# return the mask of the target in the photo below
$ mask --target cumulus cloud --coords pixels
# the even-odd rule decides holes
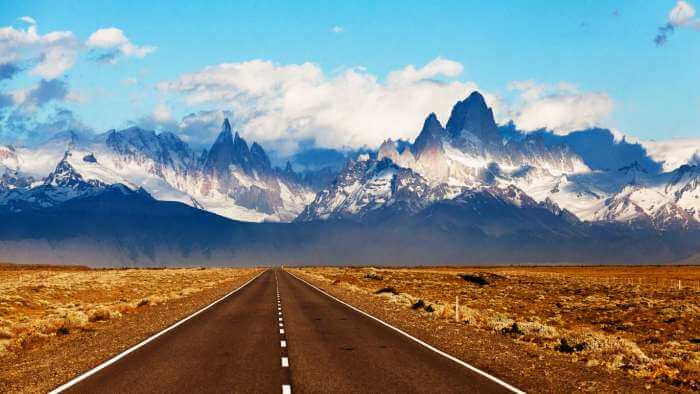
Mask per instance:
[[[122,30],[114,27],[99,29],[91,34],[86,43],[87,47],[97,52],[97,59],[102,62],[114,63],[120,55],[131,57],[143,57],[153,52],[156,48],[152,46],[138,46],[132,43],[126,36]]]
[[[48,112],[42,116],[38,116],[15,109],[16,110],[4,114],[0,113],[0,139],[3,143],[20,144],[31,144],[36,142],[43,141],[60,132],[69,130],[80,133],[92,133],[94,131],[81,122],[71,110],[65,108],[57,107]]]
[[[6,96],[11,99],[11,103],[15,110],[28,114],[36,112],[39,109],[52,102],[69,101],[78,101],[79,92],[69,91],[67,81],[60,79],[46,80],[42,79],[34,86],[30,88],[20,89],[12,91]]]
[[[316,65],[311,63],[283,65],[261,60],[216,65],[158,84],[162,93],[179,95],[189,106],[206,106],[212,109],[232,111],[234,124],[250,139],[276,144],[273,148],[293,150],[299,142],[312,140],[319,146],[335,148],[376,146],[388,137],[412,140],[417,134],[427,113],[435,112],[445,121],[453,104],[478,87],[472,82],[464,82],[454,79],[463,69],[459,63],[439,57],[422,67],[408,66],[390,73],[386,81],[381,81],[374,75],[362,69],[353,68],[328,76]]]
[[[32,74],[45,79],[54,79],[63,75],[72,68],[80,55],[87,49],[96,50],[99,58],[106,62],[113,63],[118,56],[142,57],[152,52],[156,48],[149,46],[137,46],[130,42],[121,30],[114,28],[99,29],[91,35],[85,44],[70,31],[54,31],[44,34],[40,34],[35,20],[29,16],[18,18],[29,25],[25,28],[16,28],[11,26],[0,28],[0,80],[13,78],[18,72],[26,69]]]
[[[31,24],[25,29],[16,29],[12,27],[0,28],[0,65],[12,64],[15,68],[20,64],[26,63],[31,64],[30,72],[43,78],[52,79],[61,75],[73,66],[80,50],[81,42],[69,31],[55,31],[43,35],[39,34],[35,24]]]
[[[518,128],[529,131],[545,128],[559,134],[565,134],[571,131],[597,126],[611,113],[614,107],[614,101],[604,92],[582,92],[574,84],[562,83],[554,85],[539,84],[533,81],[518,81],[510,84],[510,89],[518,93],[520,99],[510,108],[510,116]]]
[[[220,131],[224,119],[233,117],[232,111],[218,110],[203,110],[187,114],[179,121],[173,118],[171,113],[169,116],[160,116],[158,107],[162,104],[158,104],[154,110],[148,115],[139,119],[128,122],[129,124],[141,127],[147,129],[175,132],[185,141],[198,148],[203,147],[208,147],[215,139]]]
[[[655,44],[658,46],[662,46],[667,42],[669,35],[679,28],[688,28],[700,29],[700,18],[695,18],[696,10],[689,2],[682,0],[677,0],[676,5],[669,11],[666,24],[658,28],[658,32],[654,39]]]

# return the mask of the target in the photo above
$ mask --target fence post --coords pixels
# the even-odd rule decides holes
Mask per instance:
[[[458,322],[459,322],[459,296],[456,296],[455,307],[455,321]]]

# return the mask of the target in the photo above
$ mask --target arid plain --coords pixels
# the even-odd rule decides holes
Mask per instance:
[[[45,392],[206,305],[253,276],[257,269],[188,268],[184,269],[90,269],[85,267],[29,266],[2,264],[0,268],[0,392]]]
[[[286,268],[287,270],[335,296],[529,392],[597,391],[614,392],[655,392],[698,391],[700,382],[700,266],[638,266],[634,267],[430,267],[415,268],[323,267]],[[254,276],[261,269],[205,268],[161,269],[92,269],[81,267],[30,266],[0,265],[0,392],[42,392],[130,346],[217,299]]]
[[[294,271],[331,293],[391,322],[415,335],[531,391],[559,392],[576,390],[617,392],[630,391],[696,391],[700,389],[700,266],[637,266],[633,267],[479,267],[419,268],[303,268]],[[455,317],[457,301],[459,316]]]

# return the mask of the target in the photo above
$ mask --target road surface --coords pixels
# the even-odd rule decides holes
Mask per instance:
[[[68,393],[152,393],[235,392],[240,393],[373,392],[506,393],[511,391],[503,385],[447,358],[369,317],[331,298],[282,270],[268,270],[239,290],[213,306],[116,361],[65,389]]]

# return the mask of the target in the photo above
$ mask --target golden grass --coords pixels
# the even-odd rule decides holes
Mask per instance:
[[[57,336],[69,335],[76,330],[95,330],[103,323],[121,317],[125,314],[140,312],[152,306],[188,296],[253,273],[253,269],[199,269],[195,268],[173,269],[132,269],[92,270],[84,268],[14,266],[2,265],[0,269],[0,356],[9,352],[15,353],[38,346],[43,342]]]
[[[581,362],[588,366],[599,365],[615,370],[623,370],[639,378],[661,381],[692,389],[700,384],[700,267],[504,267],[456,268],[301,268],[302,272],[311,278],[386,302],[394,303],[410,308],[421,299],[426,306],[414,310],[429,320],[455,320],[455,297],[460,298],[459,321],[477,329],[496,331],[513,340],[534,344],[542,350],[567,354],[576,362]],[[490,283],[482,285],[464,280],[461,273],[486,279]],[[391,287],[396,291],[374,294],[379,288]]]

